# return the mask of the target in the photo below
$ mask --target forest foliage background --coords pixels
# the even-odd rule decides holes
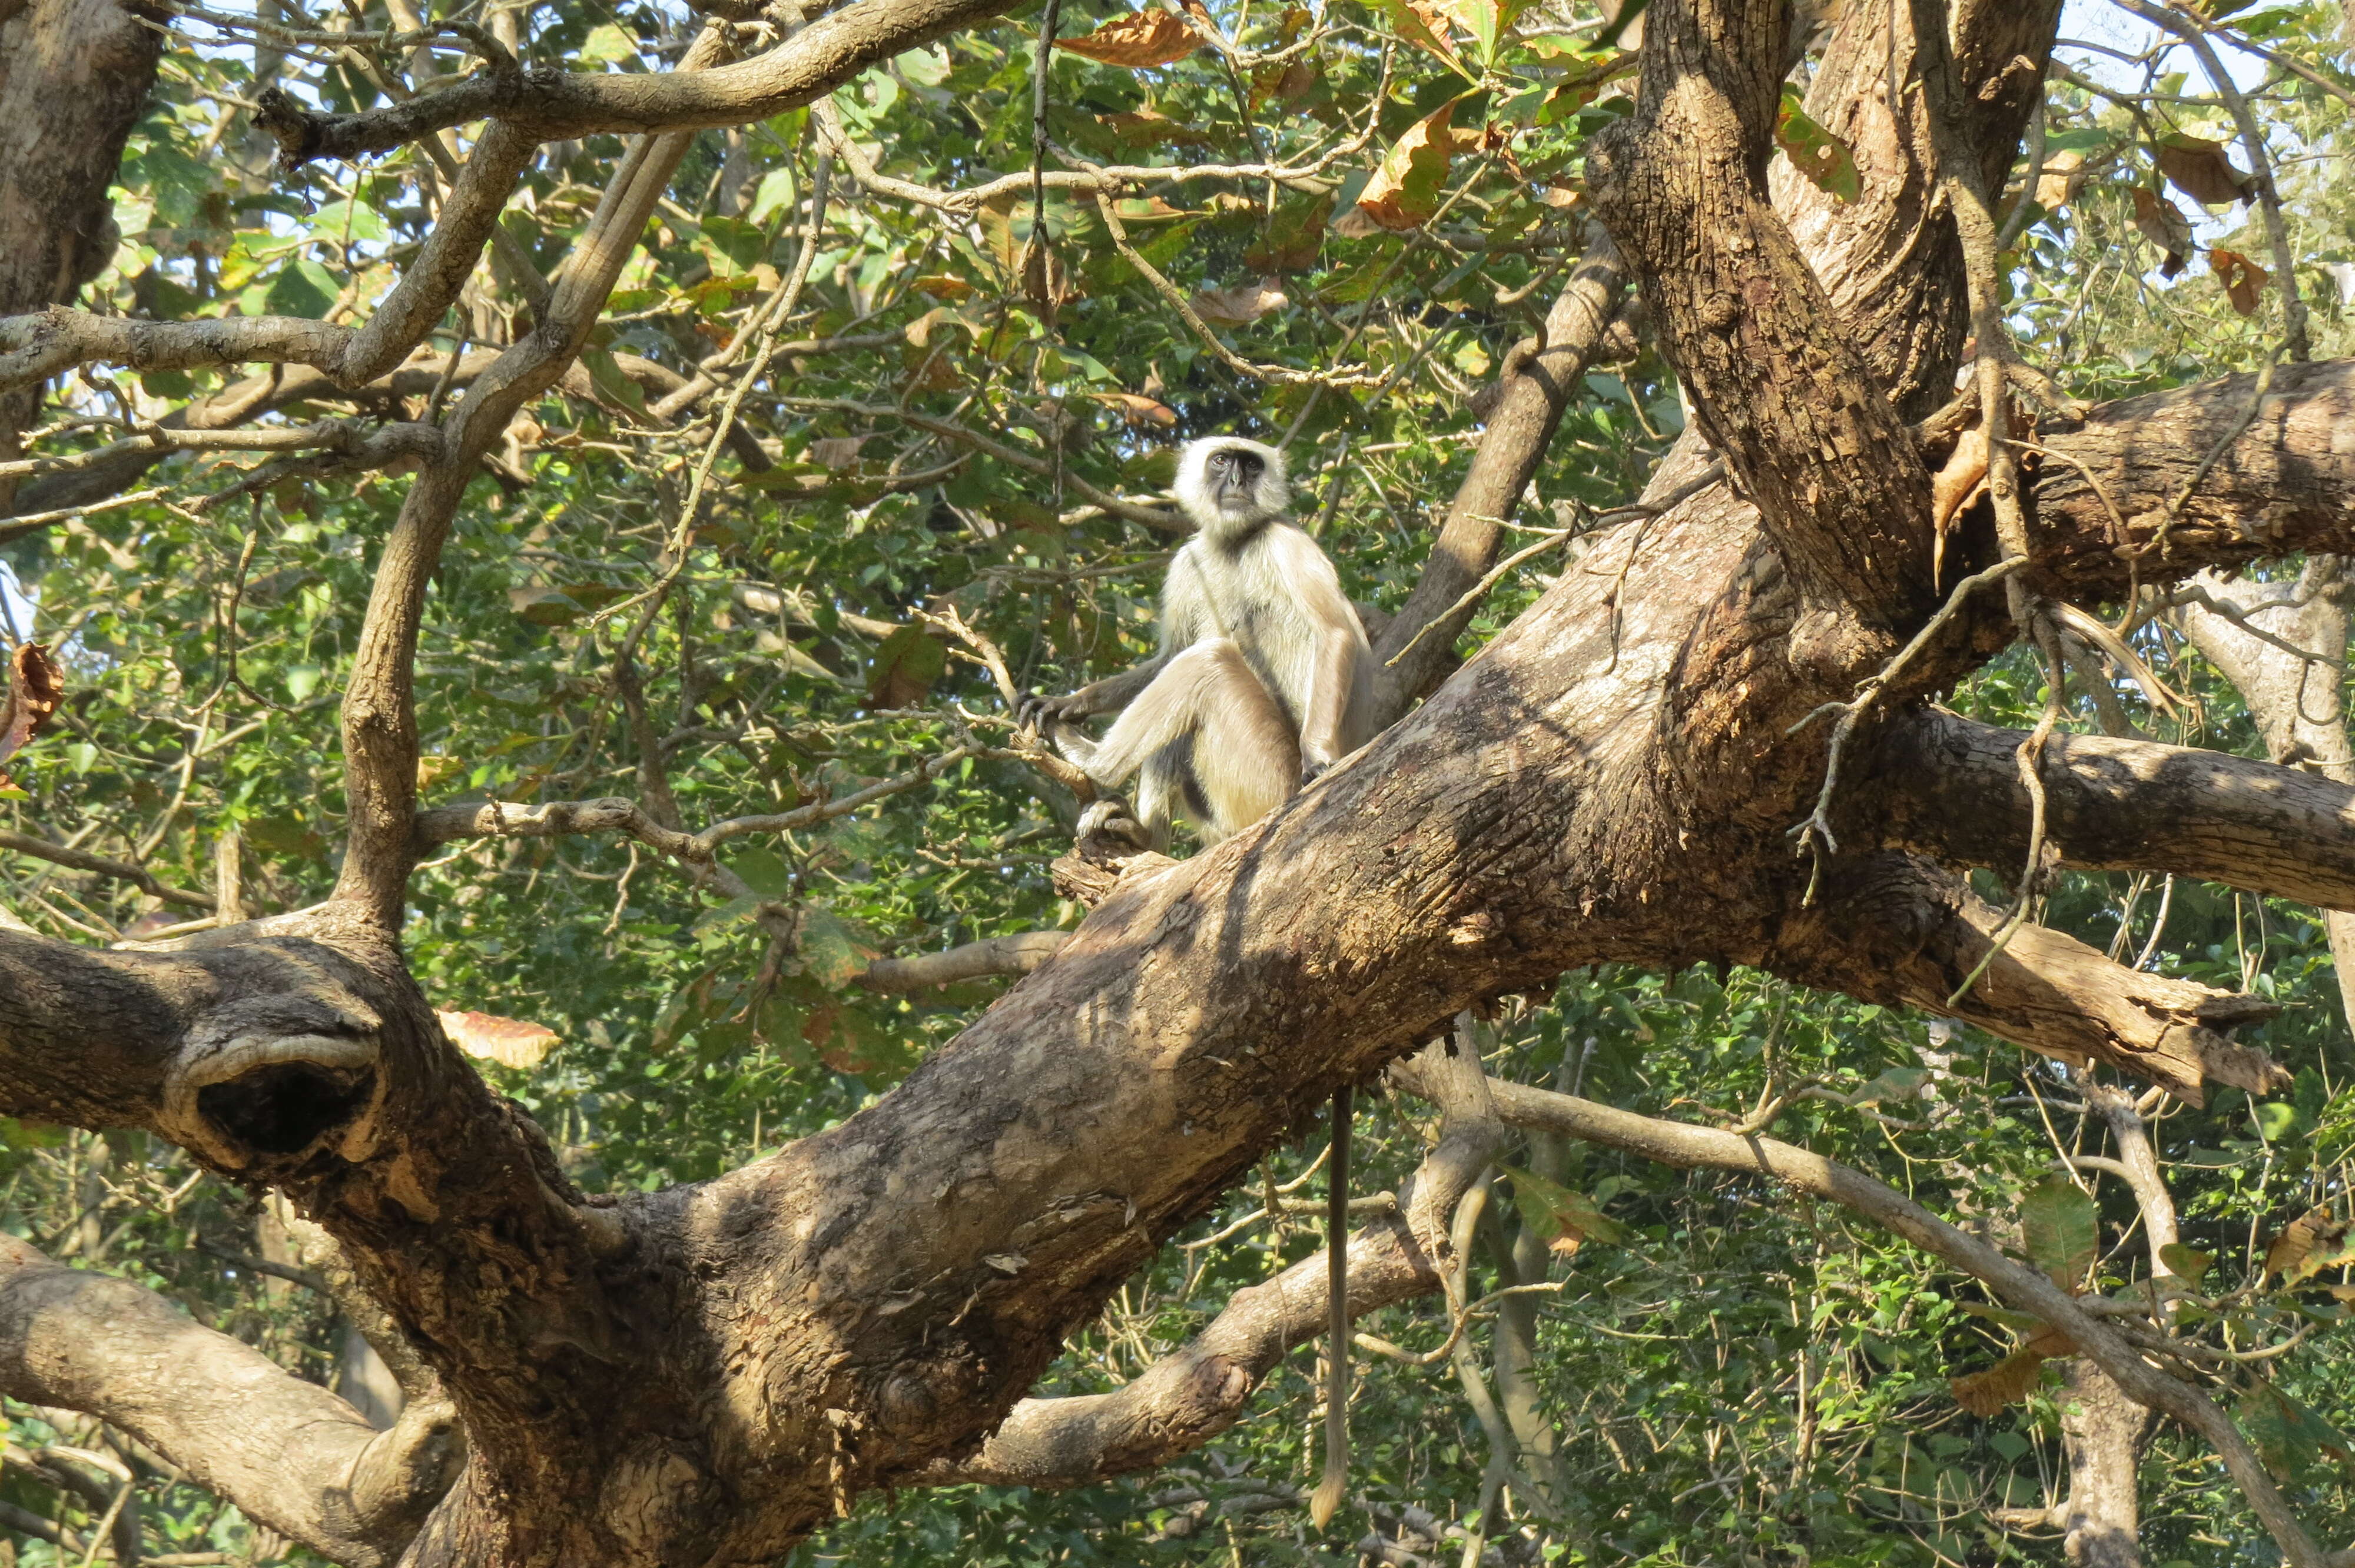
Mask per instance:
[[[1231,44],[1140,68],[1055,51],[1042,126],[1059,159],[1312,166],[1305,183],[1195,178],[1103,208],[1051,195],[1034,250],[1027,177],[968,213],[911,197],[1028,170],[1039,6],[898,58],[830,100],[849,160],[805,109],[698,143],[573,381],[537,407],[471,493],[428,611],[418,682],[427,804],[667,793],[689,825],[845,796],[1010,730],[985,641],[1020,689],[1062,690],[1140,657],[1171,535],[1143,521],[1184,437],[1223,429],[1288,441],[1303,512],[1361,603],[1391,609],[1412,584],[1481,423],[1481,391],[1579,253],[1583,139],[1624,111],[1625,61],[1582,7],[1233,4],[1206,14]],[[1511,1155],[1480,1228],[1480,1287],[1529,1284],[1436,1365],[1370,1364],[1354,1406],[1359,1489],[1330,1533],[1309,1531],[1299,1493],[1315,1468],[1316,1353],[1284,1362],[1241,1425],[1177,1468],[1062,1495],[972,1487],[869,1499],[795,1563],[1347,1563],[1369,1528],[1452,1562],[1486,1501],[1497,1563],[1943,1564],[2059,1561],[2054,1532],[2002,1521],[2064,1493],[2054,1365],[1992,1415],[1965,1411],[1950,1385],[2016,1348],[1977,1289],[1870,1225],[1758,1183],[1541,1140]],[[436,1005],[541,1024],[485,1062],[591,1192],[704,1179],[868,1104],[1003,986],[987,980],[901,996],[861,983],[871,959],[1077,922],[1047,880],[1074,803],[1017,763],[973,755],[861,809],[726,856],[747,895],[706,897],[634,846],[593,838],[464,842],[419,874],[406,939]],[[59,728],[10,764],[9,830],[139,864],[165,887],[211,894],[232,865],[250,911],[299,907],[332,885],[342,803],[333,713],[400,475],[215,450],[177,456],[65,526],[5,524],[7,636],[56,648],[69,685]],[[1602,969],[1508,1010],[1487,1033],[1489,1072],[1682,1119],[1739,1120],[1777,1085],[1795,1090],[1774,1133],[1862,1169],[2018,1250],[2023,1204],[2096,1215],[2100,1283],[2137,1278],[2135,1204],[2116,1180],[2055,1165],[2106,1148],[2065,1070],[1966,1028],[1810,993],[1743,969],[1658,976]],[[2045,921],[2146,965],[2279,1001],[2265,1044],[2297,1076],[2279,1102],[2226,1090],[2155,1124],[2187,1245],[2211,1257],[2240,1346],[2299,1342],[2237,1371],[2241,1415],[2326,1539],[2355,1539],[2355,1363],[2337,1251],[2287,1289],[2268,1243],[2318,1208],[2343,1249],[2355,1140],[2355,1049],[2318,912],[2189,882],[2070,874]],[[2046,181],[2009,256],[2009,311],[2025,355],[2079,397],[2113,399],[2264,364],[2282,326],[2257,216],[2169,180],[2161,154],[2238,132],[2196,65],[2122,11],[2074,6],[2047,94]],[[282,174],[250,110],[272,80],[339,109],[422,88],[462,56],[381,57],[212,26],[186,6],[112,194],[121,247],[85,297],[126,314],[349,316],[415,249],[447,182],[421,150]],[[0,1140],[0,1223],[62,1259],[137,1278],[323,1383],[368,1372],[326,1298],[297,1283],[266,1211],[159,1142],[8,1123]],[[2355,183],[2347,165],[2355,38],[2333,5],[2217,5],[2236,35],[2304,63],[2319,82],[2228,50],[2276,171],[2319,357],[2355,351]],[[1050,1390],[1109,1388],[1181,1341],[1234,1291],[1316,1250],[1317,1139],[1305,1137],[1132,1285],[1059,1365]],[[64,1443],[130,1466],[148,1554],[267,1562],[289,1550],[92,1423],[10,1404],[0,1500],[76,1543],[14,1530],[18,1562],[75,1559],[97,1508],[21,1457]],[[1588,376],[1519,518],[1526,543],[1630,497],[1684,419],[1673,378],[1643,344]],[[2130,681],[2072,687],[2072,722],[2262,755],[2240,694],[2161,617],[2134,639],[2182,705],[2153,710]],[[2156,1566],[2271,1559],[2209,1452],[2168,1429],[2144,1462],[2145,1554]],[[631,72],[676,59],[689,18],[660,5],[453,10],[504,21],[532,59]],[[44,933],[99,941],[202,915],[126,880],[0,856],[0,901]],[[33,455],[74,461],[234,376],[86,372],[58,385]],[[617,139],[548,147],[505,220],[504,249],[544,268],[586,222]],[[510,340],[531,308],[513,270],[489,265],[430,344],[432,366]],[[1360,1121],[1360,1191],[1395,1182],[1423,1146],[1417,1105],[1390,1098]],[[2035,666],[2015,655],[1951,698],[1973,716],[2026,725],[2045,699]],[[717,435],[718,398],[675,423],[638,363],[733,373],[758,353]],[[261,19],[310,33],[410,26],[405,0],[319,9],[263,0]],[[1574,539],[1504,580],[1462,645],[1467,652],[1577,560]],[[1359,1326],[1419,1351],[1444,1341],[1444,1308],[1428,1300]],[[1066,37],[1124,15],[1095,0],[1050,7]],[[2165,276],[2161,202],[2191,265]],[[351,410],[288,403],[285,425]]]

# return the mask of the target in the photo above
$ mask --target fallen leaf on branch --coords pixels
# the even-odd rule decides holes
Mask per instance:
[[[1109,21],[1087,35],[1055,40],[1055,47],[1103,63],[1132,69],[1146,69],[1168,65],[1186,58],[1200,47],[1200,39],[1183,20],[1163,10],[1148,9]]]
[[[2222,249],[2211,249],[2210,262],[2235,311],[2244,317],[2255,315],[2261,305],[2263,290],[2270,280],[2269,272],[2241,253]]]
[[[2245,200],[2254,185],[2254,178],[2234,167],[2221,143],[2180,132],[2159,137],[2156,149],[2156,163],[2168,180],[2193,199],[2210,207]]]
[[[1226,289],[1199,292],[1190,299],[1193,309],[1205,321],[1218,325],[1245,326],[1289,302],[1288,297],[1271,277],[1251,284],[1240,284]]]
[[[2195,249],[2190,222],[2166,196],[2145,186],[2137,185],[2132,188],[2135,228],[2150,242],[2167,254],[2160,270],[2163,277],[2170,279],[2179,273]]]
[[[496,1062],[505,1066],[520,1069],[537,1065],[562,1038],[553,1031],[537,1023],[471,1011],[437,1012],[436,1016],[446,1034],[461,1050],[473,1056]]]
[[[1950,455],[1933,479],[1934,582],[1942,580],[1941,570],[1945,546],[1955,518],[1984,492],[1988,462],[1988,446],[1984,428],[1976,426],[1962,434]]]
[[[5,762],[41,733],[59,706],[62,693],[61,673],[44,644],[29,641],[19,645],[11,659],[12,679],[5,714],[0,714],[0,762]],[[0,768],[0,788],[16,789],[13,777]]]
[[[1453,131],[1450,122],[1455,105],[1453,101],[1412,126],[1386,154],[1382,162],[1358,197],[1357,208],[1381,228],[1401,231],[1422,227],[1435,212],[1451,156],[1473,137]]]
[[[964,280],[950,275],[930,275],[917,278],[911,286],[918,291],[933,298],[954,302],[969,297],[976,291],[975,286]]]

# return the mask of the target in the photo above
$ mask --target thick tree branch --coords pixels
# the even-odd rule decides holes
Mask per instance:
[[[1022,1400],[972,1457],[938,1467],[924,1478],[935,1484],[969,1481],[1042,1487],[1072,1487],[1167,1462],[1209,1440],[1239,1420],[1259,1383],[1284,1354],[1326,1330],[1329,1301],[1327,1255],[1319,1251],[1258,1286],[1237,1292],[1217,1317],[1181,1349],[1163,1358],[1127,1385],[1107,1394]],[[1437,1102],[1444,1115],[1440,1138],[1401,1191],[1401,1206],[1348,1239],[1348,1307],[1351,1319],[1443,1288],[1444,1270],[1455,1266],[1448,1224],[1459,1202],[1499,1152],[1506,1137],[1476,1057],[1451,1040],[1434,1043],[1393,1073],[1412,1072],[1413,1091]]]
[[[2029,450],[2039,461],[2030,486],[2031,552],[2041,569],[2080,599],[2122,596],[2129,584],[2172,580],[2211,566],[2228,567],[2302,551],[2355,552],[2355,359],[2277,366],[2262,398],[2254,372],[2102,406],[2073,429],[2038,436]]]
[[[1909,855],[1883,853],[1840,866],[1829,878],[1829,896],[1790,918],[1766,967],[1793,979],[1865,1000],[1911,1004],[1966,1021],[2033,1051],[2072,1061],[2095,1060],[2152,1083],[2193,1105],[2202,1104],[2208,1078],[2264,1094],[2286,1086],[2289,1075],[2261,1051],[2232,1043],[2228,1032],[2277,1012],[2275,1003],[2131,969],[2066,936],[2030,922],[2009,930],[2009,916],[1978,898],[1957,877]]]
[[[2355,788],[2320,774],[2212,751],[2131,738],[2058,734],[2047,738],[2037,770],[2045,792],[2047,840],[2063,864],[2087,870],[2171,872],[2335,909],[2355,909]],[[1889,725],[1871,761],[1878,782],[1860,792],[1858,832],[1961,865],[1986,866],[2016,875],[2026,853],[2030,803],[2017,758],[2026,733],[1981,725],[1942,710],[1923,707]]]
[[[759,58],[709,71],[654,74],[592,74],[544,70],[484,74],[388,107],[345,115],[313,111],[282,94],[268,98],[259,122],[280,142],[282,160],[291,165],[316,158],[353,159],[390,150],[435,132],[485,119],[510,124],[537,143],[597,133],[687,132],[747,123],[808,103],[861,70],[957,29],[988,20],[1009,7],[1010,0],[860,0],[815,21]]]
[[[1894,622],[1931,609],[1929,480],[1900,415],[1767,195],[1765,177],[1785,65],[1789,6],[1775,0],[1663,0],[1647,13],[1644,70],[1635,115],[1596,138],[1588,160],[1589,188],[1642,291],[1667,354],[1692,395],[1699,427],[1732,471],[1812,608],[1853,603],[1870,620]],[[1822,650],[1837,663],[1869,652],[1858,645]]]
[[[126,1280],[59,1266],[20,1240],[0,1234],[0,1390],[14,1398],[89,1413],[129,1432],[244,1513],[347,1568],[390,1568],[453,1477],[464,1446],[449,1405],[412,1405],[392,1429],[378,1433],[359,1413],[324,1388],[293,1377],[242,1341],[203,1327],[158,1296]]]

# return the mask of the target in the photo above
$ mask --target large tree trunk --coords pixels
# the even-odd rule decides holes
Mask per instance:
[[[1928,199],[1936,163],[1913,82],[1943,52],[1917,49],[1902,8],[1852,5],[1817,79],[1818,111],[1855,139],[1867,188],[1852,205],[1766,181],[1786,10],[1761,0],[1658,0],[1636,111],[1589,165],[1593,196],[1703,417],[1653,487],[1684,498],[1615,531],[1417,712],[1258,826],[1186,863],[1141,859],[1066,945],[889,1096],[837,1126],[701,1186],[591,1200],[569,1185],[537,1129],[484,1086],[442,1034],[399,953],[398,930],[419,832],[411,664],[424,596],[472,468],[521,402],[554,384],[581,343],[687,138],[674,131],[638,141],[534,334],[498,355],[446,418],[386,548],[343,715],[352,832],[333,902],[156,952],[96,952],[0,931],[0,1111],[156,1131],[240,1181],[278,1188],[323,1226],[442,1380],[473,1444],[465,1475],[407,1551],[415,1564],[767,1563],[868,1490],[984,1470],[1044,1476],[1103,1437],[1103,1468],[1152,1460],[1156,1433],[1216,1431],[1296,1319],[1284,1279],[1217,1353],[1190,1357],[1137,1398],[1018,1411],[1006,1444],[987,1436],[1117,1285],[1329,1097],[1442,1033],[1460,1009],[1593,963],[1738,962],[1874,1001],[1936,1005],[2036,1051],[2102,1061],[2195,1100],[2210,1079],[2269,1088],[2279,1069],[2229,1036],[2264,1003],[2126,968],[2039,926],[2008,930],[1956,871],[2029,819],[2019,780],[1974,777],[1982,821],[1932,810],[1942,784],[1861,738],[1823,810],[1829,721],[1936,608],[1925,464],[1908,421],[1951,382],[1963,303],[1954,231]],[[2041,443],[2072,458],[2032,475],[2026,577],[2037,593],[2082,599],[2154,579],[2285,550],[2355,548],[2355,366],[2286,366],[2252,423],[2247,378],[2115,407]],[[293,357],[364,382],[407,353],[400,324],[438,317],[538,135],[661,127],[801,93],[987,8],[973,0],[862,0],[720,79],[480,77],[378,114],[300,117],[298,151],[363,146],[489,111],[442,247],[358,333],[250,320],[190,334],[51,315],[1,334],[36,368],[123,354]],[[1959,85],[1984,170],[2009,165],[2058,7],[1987,4],[1955,18]],[[1966,674],[2015,635],[2000,595],[1985,595],[1922,647],[1872,725],[1913,733],[1931,722],[1912,701]],[[2355,907],[2355,864],[2253,853],[2223,831],[2153,841],[2225,880]],[[626,828],[703,876],[737,825],[691,835],[629,807],[489,807],[450,833]],[[1365,1243],[1365,1300],[1437,1277],[1413,1213]],[[2208,1426],[2296,1563],[2319,1562],[2229,1427]],[[2208,821],[2281,821],[2270,791],[2196,790]],[[2179,749],[2111,741],[2121,796],[2173,765]],[[1948,551],[1953,575],[1996,566],[1992,526],[1974,516]],[[2158,553],[2152,536],[2199,458],[2230,437]],[[2276,779],[2355,819],[2355,789],[2270,768]],[[1442,1143],[1429,1191],[1444,1192],[1467,1156]],[[2125,1355],[2119,1379],[2156,1400],[2158,1373]],[[1794,858],[1788,830],[1820,815],[1817,856]],[[2002,743],[1954,720],[1964,757]]]
[[[108,193],[128,136],[144,105],[162,51],[161,14],[108,0],[0,0],[0,317],[69,302],[112,260],[118,239]],[[19,456],[18,441],[37,406],[37,387],[0,392],[0,461]],[[14,481],[0,478],[0,512],[5,512]]]

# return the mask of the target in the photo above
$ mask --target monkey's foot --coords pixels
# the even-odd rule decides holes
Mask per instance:
[[[1103,796],[1085,807],[1079,820],[1075,835],[1075,850],[1089,860],[1118,858],[1151,848],[1149,833],[1135,819],[1130,802],[1119,796]]]

